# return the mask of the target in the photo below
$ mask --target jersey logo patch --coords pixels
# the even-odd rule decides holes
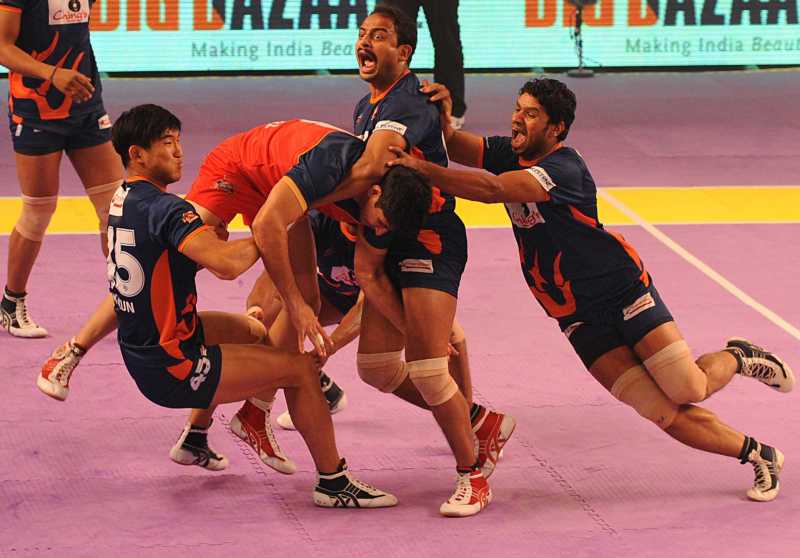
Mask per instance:
[[[193,391],[197,391],[203,382],[206,380],[211,369],[211,365],[210,361],[207,357],[207,351],[206,347],[201,345],[200,350],[201,355],[197,362],[197,364],[193,375],[190,381],[190,386]]]
[[[404,136],[407,130],[407,126],[397,122],[393,121],[386,120],[382,120],[377,123],[374,128],[374,132],[381,130],[387,130],[392,131]]]
[[[650,293],[646,293],[646,294],[637,299],[634,303],[628,306],[623,309],[623,320],[627,321],[635,317],[645,311],[656,306],[654,299]]]
[[[182,222],[186,224],[189,224],[200,218],[198,214],[191,210],[183,213],[182,218]]]
[[[89,22],[90,12],[89,0],[48,0],[49,14],[49,25],[64,25],[85,23]]]
[[[234,185],[224,180],[218,180],[214,182],[214,187],[219,190],[228,194],[234,194]]]
[[[414,259],[408,258],[399,262],[399,265],[402,272],[421,273],[433,274],[434,270],[432,260],[426,259]]]
[[[553,188],[557,185],[553,181],[549,175],[542,167],[534,166],[526,170],[533,176],[534,176],[544,189],[549,192]]]
[[[110,205],[109,210],[109,215],[114,216],[121,217],[123,214],[123,206],[126,198],[128,194],[128,190],[120,186],[115,192]]]
[[[506,203],[505,205],[510,218],[513,224],[521,228],[533,228],[536,224],[545,223],[545,220],[538,208],[537,204],[533,202],[525,203],[518,203]]]
[[[98,121],[98,128],[102,130],[107,129],[112,127],[112,123],[110,118],[108,114],[105,114],[99,118]]]

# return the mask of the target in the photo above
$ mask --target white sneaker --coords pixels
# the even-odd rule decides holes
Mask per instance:
[[[207,438],[208,429],[192,428],[191,424],[186,424],[176,443],[171,449],[169,455],[172,460],[177,463],[183,465],[195,465],[213,471],[219,471],[227,468],[229,461],[224,455],[215,453],[208,445]],[[192,438],[187,443],[187,437],[191,434]]]
[[[440,506],[440,513],[447,517],[468,517],[478,513],[491,502],[493,495],[486,479],[480,469],[466,473],[459,473],[455,492],[447,501]]]
[[[73,338],[55,349],[49,358],[43,365],[40,373],[37,378],[37,387],[45,394],[55,399],[63,401],[67,398],[69,391],[69,382],[73,372],[86,352],[86,351],[74,345],[75,339]]]
[[[48,335],[47,331],[32,320],[29,315],[26,302],[26,297],[13,298],[4,293],[3,298],[10,302],[14,303],[14,310],[8,311],[6,308],[0,307],[0,319],[3,328],[7,330],[12,336],[23,338],[42,338]]]
[[[784,393],[790,392],[795,384],[795,377],[790,367],[776,355],[757,345],[743,338],[732,338],[727,341],[726,350],[735,356],[740,364],[739,373],[744,376],[752,377],[778,391]]]
[[[336,508],[378,508],[395,506],[398,502],[397,498],[393,495],[378,489],[353,477],[347,468],[346,461],[342,459],[338,472],[328,475],[318,474],[318,481],[313,492],[313,498],[314,504],[321,507]]]
[[[785,458],[783,454],[777,449],[770,446],[763,446],[759,443],[759,447],[751,451],[748,460],[753,466],[755,474],[754,484],[746,493],[748,498],[752,500],[765,502],[770,501],[776,498],[780,489],[779,474],[783,466]]]

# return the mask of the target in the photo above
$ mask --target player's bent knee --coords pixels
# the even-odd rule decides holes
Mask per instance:
[[[706,399],[708,383],[706,374],[697,365],[692,358],[691,352],[685,340],[679,340],[665,347],[644,361],[646,369],[668,397],[677,404],[682,404],[701,401]]]
[[[37,242],[41,242],[45,235],[46,230],[56,209],[58,197],[56,196],[35,197],[24,195],[21,195],[22,201],[22,212],[15,226],[15,228],[20,235],[29,240]]]
[[[430,407],[438,406],[450,400],[458,391],[458,387],[449,373],[447,357],[435,358],[408,362],[406,367],[409,377],[423,398]]]
[[[401,359],[402,351],[378,353],[371,354],[363,353],[357,353],[357,366],[359,377],[366,383],[384,393],[394,392],[405,380],[408,375],[406,363]]]
[[[109,207],[115,192],[124,181],[121,179],[116,181],[101,185],[94,186],[86,188],[86,192],[94,208],[99,220],[99,230],[104,233],[108,225],[108,221]]]
[[[642,366],[638,365],[629,369],[620,376],[611,388],[611,392],[614,397],[633,408],[643,417],[653,422],[664,430],[668,429],[672,424],[680,411],[678,405],[670,399],[666,395]]]

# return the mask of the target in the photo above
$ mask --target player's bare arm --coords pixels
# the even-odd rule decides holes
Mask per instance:
[[[429,101],[437,104],[440,114],[440,123],[450,159],[460,164],[472,167],[480,167],[483,147],[483,137],[461,130],[454,130],[450,124],[452,108],[452,102],[449,90],[443,84],[422,80],[420,91],[429,96]]]
[[[357,280],[365,296],[373,306],[391,322],[399,332],[405,332],[405,320],[401,298],[385,272],[384,263],[387,251],[372,247],[363,236],[363,227],[359,227],[359,235],[356,243],[355,260],[355,271]]]
[[[403,165],[419,172],[434,184],[438,184],[446,191],[458,197],[485,203],[528,202],[543,202],[549,199],[549,193],[536,178],[526,170],[512,171],[496,175],[487,172],[473,171],[464,171],[443,167],[412,157],[397,148],[389,147],[398,158],[387,162],[387,166]]]
[[[351,342],[359,335],[365,295],[363,291],[359,293],[357,302],[342,318],[338,325],[331,334],[331,339],[333,343],[332,353],[336,352]]]
[[[186,256],[206,268],[219,278],[225,280],[233,280],[243,273],[258,261],[259,255],[255,243],[251,237],[228,242],[219,239],[212,228],[202,230],[187,240],[179,250]]]
[[[398,133],[388,130],[379,130],[370,136],[364,152],[335,191],[314,203],[312,207],[319,207],[341,200],[358,197],[368,190],[370,186],[379,183],[386,171],[386,163],[395,157],[388,148],[393,146],[403,151],[407,146],[406,140]]]
[[[91,98],[95,88],[88,77],[72,69],[53,66],[37,60],[16,46],[20,30],[22,15],[21,11],[0,11],[0,64],[12,71],[23,75],[44,80],[49,80],[60,91],[77,102],[87,101]]]
[[[275,186],[253,221],[252,228],[254,238],[261,255],[265,268],[285,303],[286,309],[298,334],[299,351],[302,351],[303,339],[308,338],[312,343],[318,356],[324,357],[327,355],[332,344],[329,337],[320,324],[315,312],[305,300],[294,276],[289,253],[289,227],[302,218],[307,210],[306,203],[293,181],[287,177],[283,177]]]

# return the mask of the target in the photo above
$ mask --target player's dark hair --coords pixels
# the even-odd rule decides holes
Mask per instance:
[[[397,35],[398,46],[405,45],[411,46],[412,52],[408,59],[409,66],[417,45],[417,26],[416,21],[412,20],[406,13],[396,6],[392,4],[391,0],[386,0],[377,4],[370,15],[377,14],[388,18],[393,21]]]
[[[387,171],[380,183],[382,193],[376,204],[384,213],[391,229],[402,235],[415,236],[425,221],[432,203],[432,188],[427,179],[415,170],[402,166],[394,166]]]
[[[137,105],[121,114],[112,127],[112,143],[115,150],[121,157],[124,167],[128,167],[130,161],[129,148],[134,145],[147,149],[168,130],[181,130],[181,121],[173,114],[165,108],[152,104]]]
[[[561,81],[549,78],[539,78],[525,82],[519,91],[519,96],[526,93],[537,99],[546,112],[551,123],[556,124],[563,122],[565,127],[564,131],[558,136],[558,141],[563,141],[567,136],[575,117],[576,103],[576,98],[573,92]]]

